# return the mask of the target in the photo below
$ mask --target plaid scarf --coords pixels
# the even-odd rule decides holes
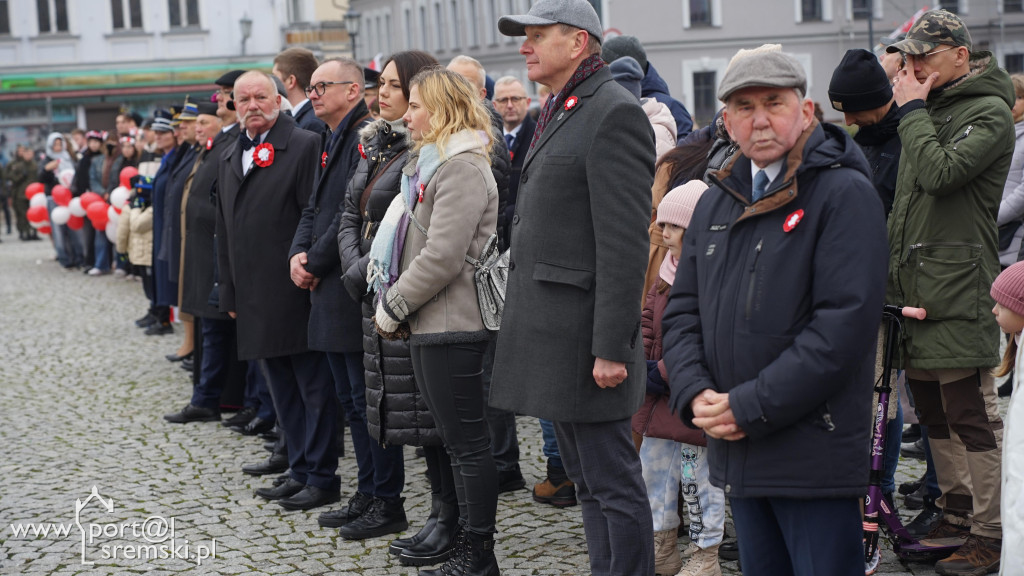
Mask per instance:
[[[583,60],[579,65],[573,75],[560,92],[551,97],[539,116],[531,144],[530,149],[537,143],[547,124],[554,115],[555,110],[563,107],[565,102],[574,89],[585,80],[605,66],[600,54],[595,54]]]

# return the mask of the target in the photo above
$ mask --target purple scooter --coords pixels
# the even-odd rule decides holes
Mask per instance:
[[[883,473],[884,450],[886,431],[886,416],[892,388],[891,375],[894,354],[902,336],[902,318],[926,319],[926,309],[885,305],[882,310],[886,328],[882,378],[874,389],[878,394],[871,449],[871,473],[867,497],[865,501],[863,526],[865,543],[865,561],[869,564],[878,562],[879,526],[883,527],[896,553],[901,560],[924,561],[950,555],[963,543],[961,539],[922,541],[915,538],[905,529],[892,503],[883,493],[880,486]]]

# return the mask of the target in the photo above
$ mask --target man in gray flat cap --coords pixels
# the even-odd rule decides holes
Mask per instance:
[[[816,121],[811,100],[805,98],[806,76],[800,64],[789,55],[775,51],[742,54],[729,65],[718,91],[725,127],[741,151],[710,177],[715,185],[702,196],[686,232],[676,278],[662,324],[672,408],[687,424],[703,429],[708,436],[710,480],[729,496],[745,575],[784,574],[861,576],[864,558],[862,521],[858,499],[866,494],[869,475],[868,443],[876,334],[884,297],[887,253],[884,213],[864,156],[843,129]]]
[[[496,352],[490,396],[492,406],[553,421],[565,470],[578,489],[593,575],[648,576],[654,574],[653,524],[638,456],[630,436],[630,418],[642,402],[647,374],[640,334],[641,299],[649,247],[648,233],[655,154],[653,130],[636,97],[616,83],[601,57],[602,23],[586,0],[540,0],[524,15],[502,17],[497,25],[504,35],[526,36],[519,51],[525,56],[529,79],[549,87],[553,95],[543,109],[523,163],[515,212],[510,223],[512,257],[505,310]]]

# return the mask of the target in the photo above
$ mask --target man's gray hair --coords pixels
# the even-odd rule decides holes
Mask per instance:
[[[478,71],[479,81],[474,83],[477,89],[486,87],[486,71],[483,65],[476,59],[466,55],[457,55],[451,59],[448,66],[462,64],[471,66]]]
[[[360,94],[364,94],[365,85],[363,68],[353,59],[348,57],[335,57],[324,60],[320,65],[321,67],[329,63],[336,63],[342,71],[342,75],[345,81],[351,81],[358,85]]]
[[[495,88],[499,86],[514,84],[518,84],[523,88],[525,93],[525,86],[519,78],[510,75],[498,78],[495,82]]]

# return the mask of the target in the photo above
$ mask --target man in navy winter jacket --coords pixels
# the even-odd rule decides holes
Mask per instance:
[[[685,236],[677,276],[663,320],[665,356],[672,393],[672,407],[686,423],[703,429],[709,437],[710,479],[730,498],[745,574],[805,574],[858,575],[863,567],[862,527],[858,498],[865,495],[869,473],[868,442],[876,333],[884,297],[887,254],[884,214],[862,153],[843,130],[815,121],[812,102],[804,97],[807,77],[797,60],[780,52],[759,52],[734,59],[719,88],[718,98],[726,103],[723,123],[741,151],[710,177],[715,184],[700,200]]]

